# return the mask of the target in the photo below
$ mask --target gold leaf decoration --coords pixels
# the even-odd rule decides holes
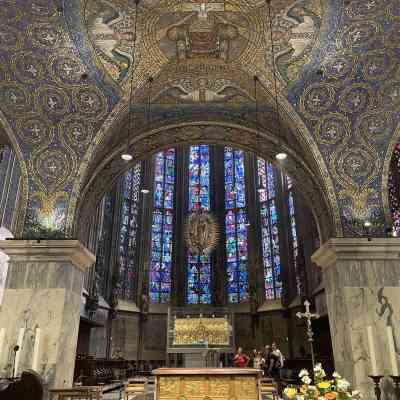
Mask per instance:
[[[194,254],[209,254],[217,245],[219,237],[219,227],[214,217],[208,212],[202,210],[194,212],[189,215],[186,226],[186,240],[189,250]]]

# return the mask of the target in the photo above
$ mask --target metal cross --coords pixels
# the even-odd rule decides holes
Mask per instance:
[[[306,321],[307,330],[306,331],[311,350],[312,366],[313,370],[312,373],[314,373],[315,363],[314,351],[313,344],[314,340],[313,338],[314,334],[312,329],[312,325],[311,323],[313,319],[317,319],[321,317],[320,316],[319,314],[312,314],[310,311],[310,306],[311,304],[307,299],[304,303],[305,308],[305,312],[303,313],[299,312],[295,315],[300,319],[305,319]]]

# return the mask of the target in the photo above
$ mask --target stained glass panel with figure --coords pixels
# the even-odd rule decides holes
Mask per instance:
[[[153,303],[169,303],[171,292],[172,259],[173,245],[173,226],[174,220],[173,216],[174,200],[175,174],[175,149],[169,149],[164,151],[157,153],[154,159],[155,172],[154,177],[154,205],[152,227],[151,255],[150,270],[150,298]]]
[[[141,174],[141,165],[139,162],[125,174],[123,180],[123,187],[122,191],[123,197],[121,213],[121,221],[119,235],[119,254],[118,258],[119,270],[119,275],[117,289],[117,296],[122,299],[134,301],[135,297],[135,286],[137,279],[137,267],[135,264],[135,257],[138,222]]]
[[[276,200],[276,179],[273,165],[258,157],[257,163],[258,169],[258,191],[260,206],[263,263],[264,269],[264,281],[265,295],[268,300],[281,298],[282,292],[281,263],[279,239],[279,218]]]
[[[189,157],[189,212],[198,211],[210,211],[210,149],[208,145],[190,146]],[[211,303],[211,257],[208,255],[199,255],[191,254],[189,250],[188,258],[187,277],[187,304],[207,304]]]
[[[225,147],[224,155],[225,175],[225,222],[226,244],[227,271],[228,279],[227,287],[228,291],[228,299],[230,303],[239,303],[248,300],[248,251],[247,247],[248,241],[247,231],[248,227],[247,220],[246,208],[244,152],[240,150],[235,150],[230,147]]]

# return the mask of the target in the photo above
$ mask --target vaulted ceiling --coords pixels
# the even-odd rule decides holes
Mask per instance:
[[[376,229],[383,229],[387,209],[387,182],[389,161],[398,133],[400,94],[400,3],[396,0],[272,0],[272,20],[282,128],[277,127],[274,106],[273,66],[267,5],[264,0],[141,0],[138,9],[136,46],[133,50],[135,13],[134,0],[2,0],[0,10],[0,115],[4,132],[19,155],[27,183],[26,198],[28,214],[42,217],[51,214],[58,215],[57,229],[72,231],[77,212],[88,198],[95,201],[118,174],[128,167],[118,158],[127,138],[129,88],[133,81],[135,130],[131,138],[131,150],[136,160],[162,147],[179,143],[207,140],[237,144],[271,157],[280,146],[292,151],[292,158],[285,166],[296,176],[299,186],[316,186],[316,195],[327,210],[332,227],[329,233],[351,235],[358,232],[356,221],[372,220]],[[258,77],[259,116],[255,111],[254,75]],[[211,126],[225,127],[225,134],[212,134]]]

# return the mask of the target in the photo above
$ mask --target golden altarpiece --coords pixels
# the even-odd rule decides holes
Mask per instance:
[[[233,315],[227,308],[170,308],[168,314],[168,335],[167,352],[170,354],[182,354],[184,367],[190,368],[219,367],[220,355],[234,352]]]

